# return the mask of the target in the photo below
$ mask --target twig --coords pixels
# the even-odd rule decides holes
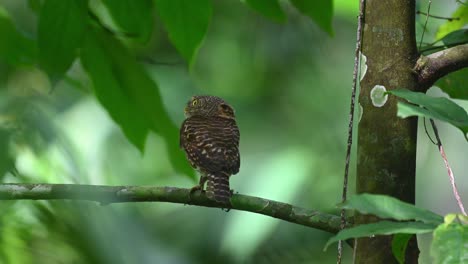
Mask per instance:
[[[98,202],[102,205],[114,203],[137,202],[166,202],[211,207],[223,208],[225,205],[217,203],[208,199],[204,194],[198,191],[193,194],[189,198],[189,189],[170,187],[142,186],[113,186],[91,185],[65,184],[30,184],[6,183],[0,185],[0,200],[69,200],[92,201]],[[293,223],[318,229],[332,233],[338,233],[340,225],[340,217],[335,215],[325,213],[313,210],[301,208],[294,205],[256,197],[238,194],[234,194],[231,199],[232,209],[252,212],[284,220]]]
[[[450,17],[445,17],[433,15],[423,12],[418,10],[416,13],[416,14],[420,14],[428,16],[434,18],[448,20],[450,22],[456,20],[460,20],[460,18],[458,17],[454,18]]]
[[[359,71],[360,55],[362,39],[362,25],[364,22],[364,10],[365,0],[360,0],[360,4],[356,37],[356,43],[353,74],[352,89],[350,108],[350,112],[349,115],[350,117],[348,129],[348,136],[345,166],[343,183],[342,198],[342,202],[345,202],[347,199],[347,194],[349,170],[351,152],[352,146],[353,131],[354,115],[357,80]],[[337,264],[340,264],[342,260],[342,253],[343,247],[341,239],[338,243],[338,249]],[[342,209],[340,214],[341,220],[340,226],[340,230],[344,229],[346,226],[345,209]]]
[[[438,148],[441,155],[444,161],[446,167],[448,171],[448,174],[452,188],[454,195],[461,212],[463,213],[463,215],[467,216],[467,214],[464,208],[464,206],[457,189],[453,172],[449,164],[440,139],[437,128],[433,119],[430,119],[431,124],[436,138]]]
[[[446,44],[442,45],[434,46],[433,45],[438,42],[442,40],[440,39],[436,41],[427,46],[426,45],[424,49],[419,50],[420,53],[422,53],[433,50],[440,49],[445,49],[453,47],[460,45],[466,44],[466,41],[458,42],[451,43],[447,45]]]
[[[429,0],[428,3],[428,7],[426,15],[426,18],[422,34],[419,45],[418,50],[422,49],[421,48],[422,43],[426,29],[429,16],[431,6],[432,2],[433,1]]]
[[[423,121],[424,129],[427,137],[428,137],[431,142],[435,145],[437,145],[437,143],[432,139],[431,135],[430,135],[426,125],[426,119],[424,116]]]

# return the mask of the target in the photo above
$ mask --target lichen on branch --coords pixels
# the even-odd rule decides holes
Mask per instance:
[[[419,90],[424,91],[428,89],[440,78],[452,72],[468,67],[468,43],[463,45],[456,46],[425,56],[421,55],[416,63],[414,70],[417,75]]]

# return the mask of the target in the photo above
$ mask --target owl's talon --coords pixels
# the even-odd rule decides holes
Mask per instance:
[[[202,186],[198,185],[195,185],[197,186],[192,187],[189,192],[189,201],[191,201],[194,193],[197,191],[201,191],[203,194],[204,190],[203,191]]]
[[[197,185],[193,187],[192,187],[189,192],[191,195],[197,191],[199,191],[204,192],[203,188],[201,187],[203,186]]]
[[[195,191],[200,190],[202,189],[200,185],[197,185],[193,187],[190,189],[190,194],[193,194]]]

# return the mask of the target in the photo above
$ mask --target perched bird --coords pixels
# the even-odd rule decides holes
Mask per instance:
[[[199,184],[191,188],[191,193],[196,190],[203,190],[205,182],[207,182],[206,195],[210,199],[230,206],[230,198],[232,194],[229,184],[229,180],[230,176],[238,173],[240,166],[239,143],[240,133],[235,118],[234,110],[227,102],[220,98],[215,96],[193,96],[186,105],[185,110],[186,118],[182,124],[180,131],[180,147],[184,149],[187,157],[192,166],[201,173]]]

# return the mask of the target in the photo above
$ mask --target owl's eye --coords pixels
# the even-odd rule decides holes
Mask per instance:
[[[198,104],[198,100],[193,100],[192,102],[192,106],[197,106]]]

